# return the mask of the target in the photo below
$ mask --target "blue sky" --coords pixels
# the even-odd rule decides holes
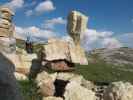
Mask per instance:
[[[133,47],[132,43],[130,42],[133,42],[133,0],[1,0],[0,3],[2,5],[10,7],[15,13],[14,19],[13,19],[15,24],[17,28],[17,33],[22,35],[26,32],[30,31],[35,29],[36,31],[32,33],[39,32],[38,36],[43,36],[39,34],[46,34],[47,37],[54,34],[54,36],[61,36],[63,37],[67,35],[66,26],[67,20],[67,16],[71,10],[75,10],[79,11],[83,13],[87,16],[89,16],[88,26],[87,32],[85,32],[85,37],[83,37],[83,39],[87,47],[87,49],[101,47],[107,47],[110,43],[110,45],[115,47],[120,46],[126,46]],[[101,45],[98,41],[102,41]],[[23,32],[21,31],[23,28]]]

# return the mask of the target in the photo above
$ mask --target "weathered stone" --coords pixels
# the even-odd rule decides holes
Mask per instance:
[[[13,73],[14,73],[15,69],[15,67],[13,63],[2,53],[0,53],[0,99],[5,100],[22,100],[22,97],[20,95],[20,91],[19,91],[17,82]]]
[[[49,96],[51,97],[44,97],[43,100],[64,100],[60,97],[55,97]]]
[[[49,43],[43,46],[41,57],[42,55],[42,61],[46,62],[49,61],[50,63],[53,62],[52,65],[53,63],[54,67],[58,66],[58,64],[60,65],[64,65],[63,66],[62,70],[63,68],[66,69],[64,68],[68,69],[67,66],[69,67],[73,67],[71,65],[73,63],[88,64],[87,58],[86,58],[84,50],[78,45],[77,46],[73,46],[69,45],[70,44],[66,42],[58,39],[49,39],[48,42]],[[64,64],[60,64],[63,63],[58,61],[63,61]],[[71,63],[71,64],[67,64],[67,62]],[[56,61],[60,63],[58,63],[54,62]]]
[[[0,50],[1,52],[10,53],[14,53],[16,49],[16,42],[14,38],[12,38],[0,37]]]
[[[0,18],[0,28],[8,29],[11,27],[11,24],[8,20]],[[2,29],[0,29],[0,30],[1,30]]]
[[[87,26],[88,17],[77,11],[73,11],[69,13],[71,14],[68,15],[68,19],[67,30],[69,34],[73,39],[76,45],[79,44],[80,44],[80,34],[84,32],[86,30]]]
[[[43,51],[43,59],[46,60],[50,61],[54,60],[58,60],[65,59],[69,61],[70,61],[69,51],[69,47],[67,43],[58,39],[52,39],[54,38],[48,40],[48,44],[44,45],[43,46],[42,53]]]
[[[83,87],[79,84],[76,82],[71,82],[67,84],[65,93],[64,94],[65,100],[96,100],[96,97],[94,92]]]
[[[28,77],[26,75],[16,72],[14,74],[16,79],[20,81],[27,80],[28,80]]]
[[[39,93],[40,93],[44,96],[46,97],[49,96],[53,96],[55,92],[55,88],[54,83],[55,79],[52,78],[48,73],[43,71],[44,72],[39,73],[37,76],[36,81],[38,88],[39,86],[39,91],[38,89]]]
[[[104,96],[104,100],[133,100],[133,85],[127,82],[126,83],[122,82],[114,82],[105,90],[104,94],[103,98]]]
[[[7,19],[5,20],[10,20],[11,22],[12,18],[12,17],[14,14],[9,8],[5,7],[1,7],[0,10],[0,18]]]
[[[70,53],[71,59],[73,63],[78,63],[82,65],[88,65],[88,61],[86,56],[85,53],[85,52],[83,48],[80,48],[82,47],[78,45],[76,46],[68,48],[70,49]]]
[[[15,29],[13,24],[12,23],[12,18],[13,14],[11,10],[10,9],[5,7],[1,7],[0,10],[0,36],[3,37],[13,37],[14,29]]]
[[[57,79],[67,81],[73,82],[77,82],[78,84],[82,85],[84,81],[82,80],[84,80],[83,76],[77,74],[71,73],[65,73],[61,72],[63,73],[58,73],[57,75]]]

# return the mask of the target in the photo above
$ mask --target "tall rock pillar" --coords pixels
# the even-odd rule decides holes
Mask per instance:
[[[14,33],[14,28],[15,30],[13,23],[12,22],[12,18],[14,14],[10,9],[5,7],[1,7],[0,10],[0,51],[8,52],[12,52],[15,51],[15,40],[13,35]]]
[[[68,21],[67,28],[68,34],[72,37],[75,44],[76,45],[80,45],[80,34],[82,34],[87,28],[88,17],[77,11],[71,11],[69,15],[68,16]]]

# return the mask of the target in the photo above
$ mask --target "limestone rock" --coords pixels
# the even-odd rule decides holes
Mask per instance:
[[[81,75],[76,74],[72,73],[67,73],[69,72],[64,73],[62,72],[57,74],[57,78],[55,79],[62,80],[71,82],[75,82],[79,84],[84,86],[85,87],[89,89],[92,89],[94,85],[92,82],[85,80],[83,76]]]
[[[69,61],[70,61],[69,50],[68,44],[67,43],[57,39],[52,39],[54,38],[48,40],[48,44],[44,45],[42,51],[44,55],[43,57],[45,57],[43,59],[50,61],[54,60],[65,59]]]
[[[20,81],[24,80],[28,80],[28,77],[26,75],[16,72],[14,74],[16,79]]]
[[[96,100],[95,93],[90,90],[87,89],[83,87],[76,82],[71,82],[67,84],[65,93],[64,94],[65,100]]]
[[[16,49],[16,40],[14,38],[0,37],[0,50],[1,52],[10,53],[14,53]]]
[[[63,99],[59,97],[55,97],[49,96],[51,97],[44,97],[43,100],[63,100]]]
[[[5,7],[1,7],[0,10],[0,18],[7,19],[5,20],[10,20],[11,22],[12,17],[14,14],[9,8]]]
[[[0,98],[3,100],[22,100],[22,97],[21,97],[17,82],[16,81],[14,74],[13,74],[15,70],[15,67],[13,63],[2,53],[0,53]]]
[[[67,30],[69,34],[73,39],[75,43],[76,44],[80,44],[80,34],[84,32],[86,30],[87,26],[88,17],[77,11],[73,11],[69,13],[71,14],[68,15],[68,19]]]
[[[15,29],[13,24],[12,23],[12,18],[13,14],[11,10],[10,9],[5,7],[1,7],[0,10],[0,36],[3,37],[13,37],[14,29]]]
[[[86,64],[84,65],[88,64],[88,61],[85,55],[85,53],[83,49],[78,45],[76,46],[72,46],[68,44],[70,43],[57,39],[49,39],[48,42],[48,44],[44,45],[42,49],[42,54],[41,54],[43,62],[44,61],[54,61],[53,64],[55,64],[55,61],[59,61],[57,62],[61,61],[68,61],[70,64],[66,65],[68,64],[66,63],[68,62],[61,64],[61,62],[58,64],[61,65],[63,65],[64,69],[66,68],[67,70],[67,68],[68,67],[66,66],[70,67],[72,66],[69,66],[67,65],[69,65],[73,64],[71,63],[75,63]],[[56,64],[58,67],[57,63]]]
[[[43,96],[47,97],[48,96],[53,96],[55,92],[55,88],[54,83],[55,79],[52,78],[48,73],[43,71],[44,72],[39,73],[37,76],[36,81],[37,85],[39,88],[39,94],[40,92]]]
[[[133,85],[127,82],[126,83],[122,82],[113,82],[105,91],[104,96],[104,100],[133,100]]]
[[[86,57],[84,49],[82,48],[78,45],[76,46],[68,48],[70,49],[70,53],[71,59],[73,63],[78,63],[82,65],[87,65],[88,63],[87,57]]]

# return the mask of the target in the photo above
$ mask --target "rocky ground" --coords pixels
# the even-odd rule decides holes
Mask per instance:
[[[121,82],[123,81],[109,83],[105,82],[94,82],[86,80],[82,75],[75,74],[71,72],[48,73],[49,72],[43,71],[39,73],[38,73],[36,77],[36,78],[33,79],[30,87],[28,91],[31,90],[31,91],[29,92],[32,98],[25,99],[28,100],[133,100],[133,86],[131,83],[127,82]],[[32,91],[31,88],[31,87],[32,85]],[[34,86],[33,84],[34,82]]]

